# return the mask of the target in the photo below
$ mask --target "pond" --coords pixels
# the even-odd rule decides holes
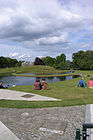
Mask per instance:
[[[67,74],[74,73],[74,71],[70,71],[66,72],[56,73],[51,73],[45,75],[54,75],[63,74]],[[22,73],[19,75],[35,75],[33,76],[38,75],[42,75],[44,74],[40,74],[28,73]]]
[[[4,86],[10,85],[9,86],[15,85],[17,86],[26,85],[34,85],[36,78],[37,77],[28,77],[14,76],[8,76],[4,77],[0,77],[0,82],[2,82]],[[56,82],[60,81],[71,80],[69,79],[77,78],[77,76],[73,75],[75,76],[63,76],[59,77],[61,76],[57,77],[49,77],[45,78],[48,83]],[[40,78],[40,81],[42,81],[42,78]]]

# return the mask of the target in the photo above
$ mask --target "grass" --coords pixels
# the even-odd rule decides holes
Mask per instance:
[[[9,74],[12,75],[16,75],[21,76],[20,73],[30,73],[39,74],[37,73],[41,74],[45,74],[45,75],[49,73],[49,74],[52,73],[59,73],[67,71],[68,70],[63,71],[65,70],[57,70],[52,67],[48,66],[40,66],[35,65],[31,66],[19,67],[5,68],[1,68],[0,71],[0,76],[9,75]],[[16,71],[16,73],[12,72],[15,71]]]
[[[4,76],[9,75],[13,72],[14,68],[0,68],[0,76]]]
[[[90,95],[92,98],[93,94],[92,96],[93,92],[93,90],[88,88],[87,86],[87,88],[83,88],[79,87],[77,88],[76,86],[80,78],[76,78],[71,80],[58,82],[53,83],[49,83],[49,85],[51,88],[51,90],[34,90],[34,86],[33,85],[23,86],[10,87],[9,89],[13,90],[26,92],[31,93],[37,93],[35,94],[46,96],[55,98],[64,100],[67,99],[73,99],[84,98],[88,98]],[[86,78],[85,80],[87,84],[88,83],[88,79],[90,78]]]
[[[8,89],[19,91],[22,91],[36,93],[36,94],[46,96],[55,98],[60,99],[62,99],[62,101],[12,101],[0,100],[0,106],[3,107],[21,108],[34,108],[51,107],[55,107],[70,106],[79,105],[92,104],[93,102],[93,90],[88,88],[89,87],[85,88],[79,88],[81,87],[76,88],[77,83],[80,78],[76,78],[78,79],[75,79],[67,81],[58,82],[54,83],[50,83],[49,85],[51,88],[51,90],[34,90],[34,86],[29,85],[27,86],[22,86],[12,87]],[[87,82],[89,78],[85,78],[86,82]]]
[[[31,93],[37,93],[35,94],[46,96],[55,98],[59,99],[63,99],[60,101],[16,101],[4,100],[0,100],[0,107],[20,108],[34,108],[51,107],[57,107],[68,106],[81,105],[92,104],[93,102],[93,89],[89,89],[88,86],[88,82],[90,78],[91,77],[86,77],[87,73],[89,76],[90,74],[92,78],[93,76],[93,71],[77,71],[73,74],[77,74],[77,75],[81,72],[82,75],[85,76],[85,82],[87,83],[87,87],[85,88],[78,87],[78,89],[76,86],[81,78],[81,77],[66,81],[57,82],[53,83],[49,83],[49,85],[51,88],[51,90],[34,90],[34,86],[32,85],[23,86],[9,87],[10,91],[11,90],[21,91]],[[42,72],[43,72],[47,71],[51,73],[51,70],[53,72],[51,68],[49,68],[50,70],[42,70],[40,71],[41,68],[39,67],[40,74]],[[34,67],[33,70],[35,73],[37,67]],[[19,70],[20,69],[16,70],[19,71]]]
[[[87,104],[81,99],[80,100],[76,101],[78,100],[70,100],[58,101],[60,102],[56,101],[31,101],[33,102],[29,101],[17,101],[13,100],[15,101],[11,100],[0,100],[0,107],[11,108],[44,108],[48,107],[46,108],[51,107],[60,107],[69,106],[80,105],[84,104],[83,105]]]

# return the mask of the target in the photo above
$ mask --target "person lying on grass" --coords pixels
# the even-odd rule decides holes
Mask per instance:
[[[83,79],[79,80],[79,84],[78,82],[77,87],[80,87],[78,86],[83,87],[85,88],[86,86],[86,84],[83,77],[81,78]]]

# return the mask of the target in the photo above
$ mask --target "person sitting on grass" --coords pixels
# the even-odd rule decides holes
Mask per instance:
[[[0,84],[0,88],[4,88],[1,82]]]
[[[93,78],[90,78],[89,83],[89,88],[93,88]]]
[[[48,85],[48,84],[44,78],[42,80],[42,90],[49,90],[50,88]]]
[[[82,75],[83,74],[79,73],[79,76],[82,77]]]
[[[34,82],[34,89],[36,90],[40,90],[42,88],[41,85],[40,81],[37,77],[35,84]]]
[[[77,86],[78,88],[80,84],[80,87],[84,87],[85,89],[86,85],[86,84],[83,77],[82,77],[81,81],[80,79],[78,84]]]
[[[0,83],[0,88],[7,88],[9,87],[4,87],[2,83]]]

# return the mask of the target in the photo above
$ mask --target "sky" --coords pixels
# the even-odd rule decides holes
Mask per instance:
[[[72,60],[72,54],[81,50],[85,51],[88,50],[93,50],[93,0],[0,0],[0,56],[9,57],[14,58],[18,60],[33,61],[36,57],[40,57],[40,58],[48,56],[55,57],[63,53],[66,55],[66,59],[71,60]]]

